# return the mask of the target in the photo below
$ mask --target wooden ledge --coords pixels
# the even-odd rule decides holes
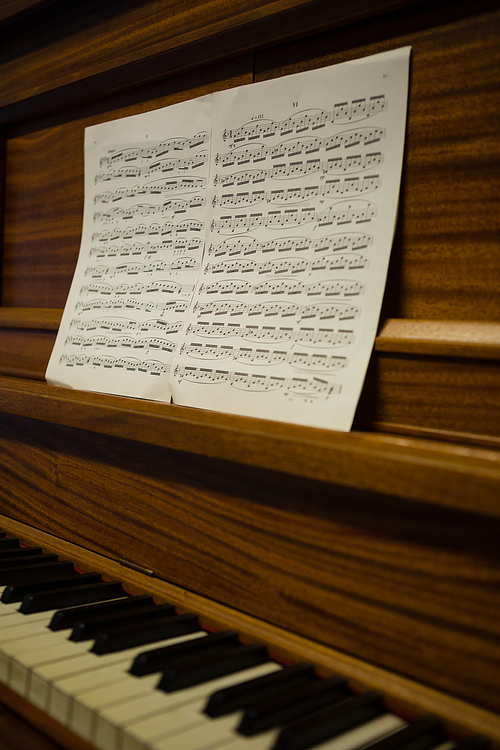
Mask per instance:
[[[180,451],[335,484],[346,487],[494,516],[500,516],[500,451],[429,440],[358,432],[344,433],[224,414],[154,402],[80,391],[0,377],[0,410],[7,413]]]

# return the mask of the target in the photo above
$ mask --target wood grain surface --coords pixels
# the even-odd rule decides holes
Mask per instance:
[[[148,446],[29,419],[3,415],[0,437],[0,453],[9,484],[0,488],[2,513],[115,560],[122,558],[153,569],[158,577],[311,639],[412,678],[492,710],[499,710],[500,612],[500,519],[351,489],[231,462]]]

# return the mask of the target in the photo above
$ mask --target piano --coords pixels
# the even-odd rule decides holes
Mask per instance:
[[[0,358],[0,527],[9,538],[71,563],[76,570],[121,583],[125,592],[175,607],[176,617],[194,613],[202,627],[191,640],[232,631],[240,648],[265,646],[265,672],[308,669],[316,686],[340,675],[353,699],[382,701],[386,735],[407,724],[414,732],[432,715],[442,722],[435,748],[473,747],[479,734],[491,748],[500,747],[500,416],[499,229],[500,13],[497,2],[390,0],[229,0],[222,2],[147,0],[67,3],[62,0],[6,0],[0,10],[1,237]],[[44,375],[77,258],[83,206],[83,129],[88,125],[160,107],[212,91],[344,61],[409,44],[412,48],[407,134],[398,221],[378,336],[351,434],[346,434],[49,386]],[[88,750],[103,743],[12,681],[12,658],[0,686],[0,748]],[[67,631],[49,631],[46,613],[17,613],[20,604],[0,603],[0,618],[32,632],[23,621],[37,623],[34,638],[54,637],[81,656],[89,642],[68,642]],[[358,749],[378,741],[375,735],[346,736],[357,727],[317,746]],[[235,733],[226,746],[257,748],[257,740]],[[0,655],[5,665],[10,644],[24,638],[0,637]],[[122,735],[116,750],[126,750],[136,739]],[[197,700],[202,708],[214,691],[208,688]],[[187,746],[171,739],[168,748],[186,750]],[[78,691],[78,674],[64,677]],[[170,695],[153,687],[155,701]]]

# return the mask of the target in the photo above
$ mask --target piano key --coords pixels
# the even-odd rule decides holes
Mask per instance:
[[[171,708],[206,699],[209,692],[223,689],[243,680],[250,680],[283,668],[274,662],[268,662],[235,674],[226,675],[208,683],[199,684],[187,689],[173,693],[167,693],[153,689],[146,690],[140,698],[136,697],[128,701],[123,701],[116,705],[112,704],[98,706],[90,704],[90,707],[96,720],[91,734],[88,738],[102,750],[106,750],[125,747],[129,737],[135,737],[134,725],[138,725],[145,719],[151,719],[160,715],[165,717],[165,732],[168,728],[168,712]],[[74,721],[70,726],[81,735],[82,725]],[[81,696],[82,703],[89,697]],[[148,678],[140,678],[140,682]],[[88,713],[84,718],[88,720]]]
[[[130,669],[130,674],[137,676],[141,676],[161,671],[176,659],[191,655],[196,656],[204,651],[209,651],[212,653],[227,649],[228,646],[235,645],[239,643],[238,635],[232,631],[219,631],[221,632],[213,633],[200,641],[196,641],[176,646],[170,645],[163,648],[158,648],[139,654],[134,661]]]
[[[1,598],[1,603],[6,604],[20,602],[28,594],[45,591],[51,591],[73,587],[84,586],[89,584],[102,582],[102,578],[100,574],[95,572],[79,574],[74,570],[68,575],[42,581],[9,585],[4,587]]]
[[[246,681],[216,692],[211,695],[204,709],[206,716],[215,717],[239,710],[264,700],[268,701],[274,697],[290,690],[318,681],[312,666],[306,663],[299,663],[291,666],[252,681]]]
[[[205,656],[201,659],[193,658],[173,665],[165,670],[157,688],[170,692],[201,683],[260,664],[269,660],[266,647],[258,643],[245,646],[235,646],[220,654]]]
[[[29,565],[34,565],[43,562],[54,562],[58,560],[58,556],[55,554],[45,554],[41,553],[36,555],[14,554],[15,553],[22,553],[26,550],[21,549],[17,550],[9,550],[9,556],[3,556],[7,553],[0,553],[0,571],[5,569]]]
[[[175,607],[167,604],[161,604],[155,605],[154,603],[148,606],[141,607],[139,611],[131,610],[120,613],[111,612],[93,616],[84,616],[84,619],[75,623],[70,639],[75,641],[86,640],[96,637],[97,633],[123,625],[142,623],[146,623],[169,616],[175,616]]]
[[[55,631],[69,628],[73,628],[76,622],[85,618],[115,612],[124,612],[135,609],[153,605],[154,602],[153,597],[145,595],[141,596],[132,596],[125,594],[122,598],[103,603],[94,604],[90,604],[78,607],[73,607],[55,612],[53,617],[48,626],[51,630]]]
[[[98,633],[91,650],[97,654],[104,654],[126,649],[138,645],[142,645],[189,632],[193,632],[199,628],[198,618],[194,615],[188,614],[184,615],[175,615],[154,621],[146,625],[140,624],[128,625],[113,628],[108,631]]]
[[[273,750],[304,750],[343,733],[384,713],[381,694],[371,691],[354,698],[350,698],[333,707],[321,711],[310,717],[294,723],[282,730],[278,738]]]
[[[19,547],[21,548],[14,549],[0,550],[0,562],[9,557],[19,558],[42,554],[44,550],[40,547]]]
[[[26,594],[22,601],[20,611],[26,614],[42,611],[53,610],[58,607],[71,606],[86,603],[108,600],[114,597],[121,597],[125,593],[120,583],[116,582],[102,582],[83,586],[73,587],[51,591]]]
[[[117,661],[117,655],[113,654],[115,662],[107,665],[99,664],[76,675],[74,673],[57,678],[55,668],[50,669],[52,679],[46,693],[46,701],[45,708],[48,713],[65,725],[69,723],[74,704],[82,694],[100,690],[101,694],[98,699],[98,707],[111,699],[115,702],[122,696],[128,696],[143,693],[147,686],[145,682],[131,678],[127,671],[131,661],[136,653],[136,649],[132,649],[126,656]],[[190,633],[170,640],[175,643],[181,643],[187,640],[201,638],[205,633]],[[152,688],[159,677],[155,675],[148,678]],[[50,670],[46,669],[38,670],[37,674],[43,673],[46,677]],[[97,657],[97,661],[102,661],[101,657]]]
[[[11,568],[0,571],[0,584],[17,584],[47,581],[51,579],[67,575],[75,571],[72,563],[67,561],[60,561],[49,563],[41,563],[36,566],[30,567],[29,565],[17,568]]]
[[[319,679],[314,683],[302,686],[297,689],[288,691],[272,699],[268,699],[250,707],[245,712],[237,729],[240,734],[251,736],[260,733],[278,725],[282,726],[314,713],[326,707],[343,701],[352,694],[347,687],[345,680],[339,677],[332,677],[327,679]]]
[[[20,547],[20,540],[17,538],[8,538],[4,537],[0,538],[0,550],[13,549]]]
[[[437,717],[429,716],[416,721],[398,732],[386,738],[379,741],[372,746],[370,750],[432,750],[442,743],[444,738],[441,721]]]
[[[399,717],[389,713],[385,713],[381,716],[343,733],[334,738],[310,747],[316,747],[320,750],[359,750],[366,747],[371,749],[371,745],[381,739],[398,731],[406,726],[406,722]],[[275,750],[280,730],[274,729],[251,738],[243,737],[224,744],[224,750]],[[154,750],[166,750],[159,743]],[[198,750],[205,750],[206,747]]]

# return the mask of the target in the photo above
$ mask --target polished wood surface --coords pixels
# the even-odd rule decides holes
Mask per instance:
[[[263,638],[284,659],[310,658],[326,674],[340,670],[359,688],[377,687],[405,713],[437,712],[453,731],[481,731],[500,744],[500,598],[500,386],[499,254],[500,145],[500,13],[497,2],[364,0],[254,0],[194,3],[159,0],[104,3],[84,0],[76,8],[61,0],[46,4],[13,0],[0,28],[0,114],[5,160],[0,328],[0,526],[125,581],[134,589],[200,612],[214,627],[234,626],[250,640]],[[212,91],[347,60],[408,44],[412,46],[408,123],[399,215],[379,331],[352,433],[346,434],[49,386],[43,376],[77,259],[83,209],[83,132],[87,125],[157,108]],[[152,578],[129,572],[120,559],[152,569]],[[25,705],[3,692],[10,710],[30,714]],[[42,717],[31,721],[46,735]]]

